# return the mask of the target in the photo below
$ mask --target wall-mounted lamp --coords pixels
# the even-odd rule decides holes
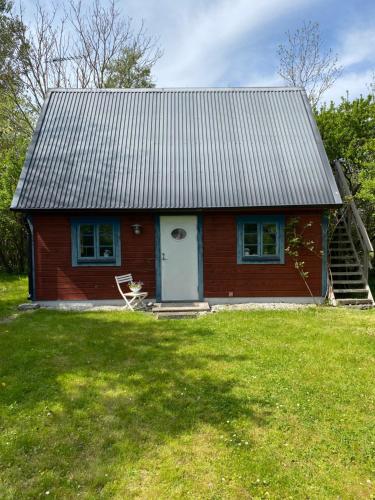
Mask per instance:
[[[142,226],[139,224],[134,224],[131,226],[134,234],[136,235],[140,235],[142,231]]]

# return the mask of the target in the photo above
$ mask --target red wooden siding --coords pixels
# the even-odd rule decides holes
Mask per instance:
[[[121,247],[121,267],[95,267],[72,267],[71,248],[71,233],[70,216],[60,215],[38,215],[33,217],[35,240],[36,293],[36,300],[72,300],[117,299],[121,298],[116,287],[114,276],[131,272],[134,279],[141,280],[151,297],[155,295],[154,218],[152,214],[146,215],[129,215],[120,217]],[[142,234],[138,236],[134,235],[130,226],[135,223],[142,224]]]
[[[229,297],[232,292],[234,297],[276,297],[280,296],[299,297],[310,295],[308,291],[290,258],[285,254],[285,264],[268,264],[264,265],[246,264],[237,264],[237,232],[236,221],[237,213],[209,213],[204,216],[203,230],[204,262],[204,295],[209,298],[216,297]],[[312,220],[313,224],[305,233],[308,238],[315,241],[317,254],[322,249],[322,211],[300,212],[295,213],[287,212],[285,217],[299,217],[302,225]],[[305,263],[305,270],[309,272],[308,283],[315,296],[321,296],[322,278],[322,260],[319,255],[315,255],[307,251],[303,253],[302,259]]]
[[[70,215],[34,215],[36,294],[36,300],[73,300],[120,299],[113,277],[118,274],[132,273],[134,278],[144,282],[144,287],[151,297],[155,297],[155,245],[154,214],[133,214],[120,216],[121,224],[121,267],[72,267]],[[232,292],[234,297],[309,296],[308,292],[291,259],[286,255],[284,265],[273,264],[271,265],[237,264],[237,235],[236,218],[239,213],[229,212],[207,212],[203,217],[204,277],[204,297],[230,297]],[[308,282],[315,296],[321,296],[322,258],[307,252],[303,256],[306,270],[310,273]],[[321,210],[301,212],[285,212],[287,216],[300,216],[302,223],[313,221],[313,225],[306,234],[308,238],[316,241],[318,253],[322,245]],[[142,233],[139,237],[133,234],[131,227],[135,223],[142,224]],[[283,213],[281,212],[267,211],[267,213]]]

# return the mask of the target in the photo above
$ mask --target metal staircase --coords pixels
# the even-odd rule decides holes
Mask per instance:
[[[364,307],[373,307],[374,301],[368,283],[368,275],[371,264],[370,254],[374,251],[357,207],[353,199],[346,179],[339,161],[334,164],[334,173],[341,195],[345,203],[343,208],[337,213],[335,222],[331,232],[329,244],[329,300],[334,305],[344,305]]]

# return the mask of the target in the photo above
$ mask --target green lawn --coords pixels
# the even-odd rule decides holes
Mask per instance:
[[[172,498],[215,499],[252,498],[375,498],[375,311],[351,311],[340,309],[318,308],[293,311],[222,312],[193,320],[156,320],[146,315],[117,312],[68,313],[41,310],[22,314],[12,321],[0,325],[0,498],[133,498],[156,499]]]
[[[369,284],[373,297],[375,297],[375,270],[372,270],[370,274],[369,275]]]
[[[0,271],[0,319],[16,313],[16,306],[22,302],[27,302],[27,298],[28,294],[27,289],[27,279],[25,276],[11,275],[6,275]]]

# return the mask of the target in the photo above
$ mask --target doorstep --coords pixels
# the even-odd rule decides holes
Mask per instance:
[[[199,314],[204,314],[210,311],[210,305],[206,302],[164,302],[162,303],[155,303],[152,311],[158,319],[181,319],[196,318]]]
[[[208,302],[163,302],[161,303],[155,303],[152,309],[152,312],[157,313],[182,313],[193,312],[197,313],[210,311],[210,307]]]

